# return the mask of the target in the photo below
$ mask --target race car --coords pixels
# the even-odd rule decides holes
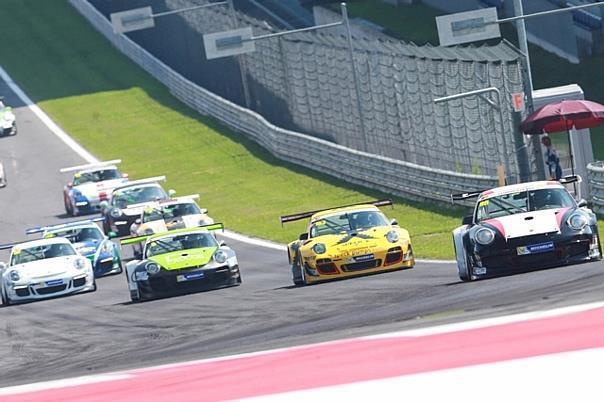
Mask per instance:
[[[2,163],[0,161],[0,188],[3,188],[7,186],[7,183],[6,174]]]
[[[98,163],[69,167],[60,169],[60,173],[75,172],[73,179],[64,186],[63,193],[64,206],[67,214],[71,216],[76,216],[82,214],[98,212],[101,208],[100,203],[103,201],[109,201],[113,188],[123,185],[128,182],[128,175],[120,172],[116,166],[122,160],[112,160]]]
[[[104,220],[103,218],[93,218],[95,219],[85,220],[54,225],[37,227],[26,230],[26,234],[42,233],[43,238],[63,237],[68,239],[73,245],[78,253],[89,259],[92,265],[95,277],[99,277],[111,274],[117,274],[122,272],[122,260],[119,246],[110,240],[100,229],[95,223]]]
[[[195,195],[183,196],[159,202],[144,209],[134,223],[130,226],[130,233],[132,237],[155,234],[182,228],[192,228],[206,225],[213,224],[214,220],[207,215],[207,209],[199,207],[195,201],[199,198],[199,194],[193,194]],[[140,257],[142,252],[142,247],[140,243],[135,243],[133,246],[135,257]]]
[[[4,306],[20,302],[42,299],[80,292],[91,292],[96,290],[96,283],[90,261],[78,253],[68,239],[58,237],[15,244],[0,246],[0,249],[12,248],[9,263],[0,263],[0,295]]]
[[[16,117],[11,107],[7,106],[3,103],[3,99],[4,98],[0,97],[0,133],[2,136],[17,135],[17,130]]]
[[[217,241],[211,231],[225,229],[221,223],[211,225],[185,229],[181,229],[149,236],[144,236],[122,239],[120,244],[125,245],[137,242],[145,242],[142,259],[130,261],[126,265],[126,273],[131,300],[134,302],[181,293],[239,285],[242,281],[237,258],[235,252],[223,243]]]
[[[150,178],[132,181],[114,189],[110,197],[111,201],[101,201],[101,213],[104,218],[103,228],[106,235],[113,231],[118,236],[124,236],[130,234],[130,227],[140,215],[144,209],[158,201],[167,200],[175,193],[171,189],[167,194],[157,182],[166,180],[165,176],[159,176]]]
[[[399,227],[396,220],[389,221],[377,206],[393,205],[391,200],[378,200],[334,208],[281,216],[280,221],[284,223],[310,218],[307,232],[300,235],[299,239],[288,244],[288,259],[291,266],[294,285],[300,286],[335,279],[393,270],[413,268],[415,263],[409,234],[405,229]]]
[[[602,255],[596,216],[587,206],[586,200],[576,201],[563,185],[579,181],[579,176],[568,176],[559,181],[541,181],[504,186],[482,191],[475,191],[452,195],[453,201],[478,197],[472,214],[463,218],[462,225],[453,231],[453,237],[459,277],[462,281],[470,281],[500,274],[514,273],[537,268],[546,268],[601,259]]]

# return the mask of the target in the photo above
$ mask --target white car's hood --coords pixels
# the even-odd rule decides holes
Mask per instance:
[[[74,260],[79,257],[75,255],[73,256],[69,256],[52,258],[35,261],[17,265],[8,268],[7,271],[17,270],[22,280],[27,279],[31,279],[35,280],[59,276],[71,271],[75,270]]]
[[[483,222],[496,227],[506,239],[510,239],[519,237],[549,233],[560,231],[561,219],[568,209],[566,208],[552,209],[516,214],[498,218],[489,219]]]

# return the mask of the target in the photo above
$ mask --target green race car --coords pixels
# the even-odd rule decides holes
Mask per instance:
[[[221,223],[192,228],[176,230],[152,235],[127,238],[121,241],[122,245],[145,242],[141,259],[130,261],[126,266],[127,280],[131,298],[133,302],[195,291],[212,289],[237,285],[241,284],[241,276],[236,255],[234,251],[223,243],[216,240],[213,231],[225,229]]]

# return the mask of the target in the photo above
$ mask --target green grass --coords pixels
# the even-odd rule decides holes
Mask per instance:
[[[201,193],[200,204],[208,208],[213,217],[235,231],[281,242],[293,240],[304,230],[304,222],[299,222],[281,228],[278,215],[356,202],[386,195],[350,185],[330,177],[278,160],[246,137],[225,128],[211,119],[203,118],[171,96],[168,90],[116,51],[64,1],[2,0],[0,24],[3,28],[3,50],[0,54],[0,62],[24,90],[61,126],[100,159],[123,158],[123,170],[136,178],[165,173],[168,179],[167,187],[176,189],[180,194]],[[448,211],[426,204],[413,204],[397,198],[395,208],[384,212],[410,231],[417,257],[452,259],[451,230],[458,225],[462,211]]]

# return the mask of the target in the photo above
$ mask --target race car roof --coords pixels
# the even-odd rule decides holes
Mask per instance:
[[[179,229],[155,234],[151,235],[145,235],[141,236],[124,238],[120,240],[120,244],[123,245],[138,243],[155,240],[180,234],[197,233],[208,233],[209,231],[224,230],[224,226],[223,223],[215,223],[213,224],[207,225],[190,228]]]
[[[95,172],[103,170],[116,170],[118,169],[117,166],[113,165],[108,165],[106,166],[98,167],[82,170],[75,172],[76,176],[78,174],[82,174]]]
[[[527,191],[549,188],[565,188],[560,182],[556,181],[539,181],[535,182],[522,183],[499,187],[484,191],[479,195],[478,201],[493,197],[508,194]]]
[[[114,188],[112,193],[115,193],[119,191],[123,191],[124,189],[131,188],[155,187],[161,187],[161,185],[157,182],[161,180],[155,180],[146,179],[142,180],[132,181],[129,182]]]
[[[34,247],[52,244],[71,244],[69,240],[63,237],[54,237],[52,238],[47,238],[24,242],[10,245],[12,247],[17,247],[21,249],[29,248]],[[3,247],[6,248],[11,248],[9,247]]]
[[[339,208],[329,210],[318,213],[313,215],[310,220],[311,223],[333,215],[351,212],[372,211],[379,211],[379,208],[373,205],[359,205],[359,206]]]
[[[349,209],[353,210],[365,208],[371,208],[374,206],[378,206],[393,205],[392,200],[388,199],[384,199],[382,200],[368,201],[336,207],[328,208],[317,210],[281,216],[280,218],[281,224],[294,221],[300,220],[306,218],[311,218],[315,219],[319,216],[323,216],[319,213],[331,213],[334,211],[341,211]]]

